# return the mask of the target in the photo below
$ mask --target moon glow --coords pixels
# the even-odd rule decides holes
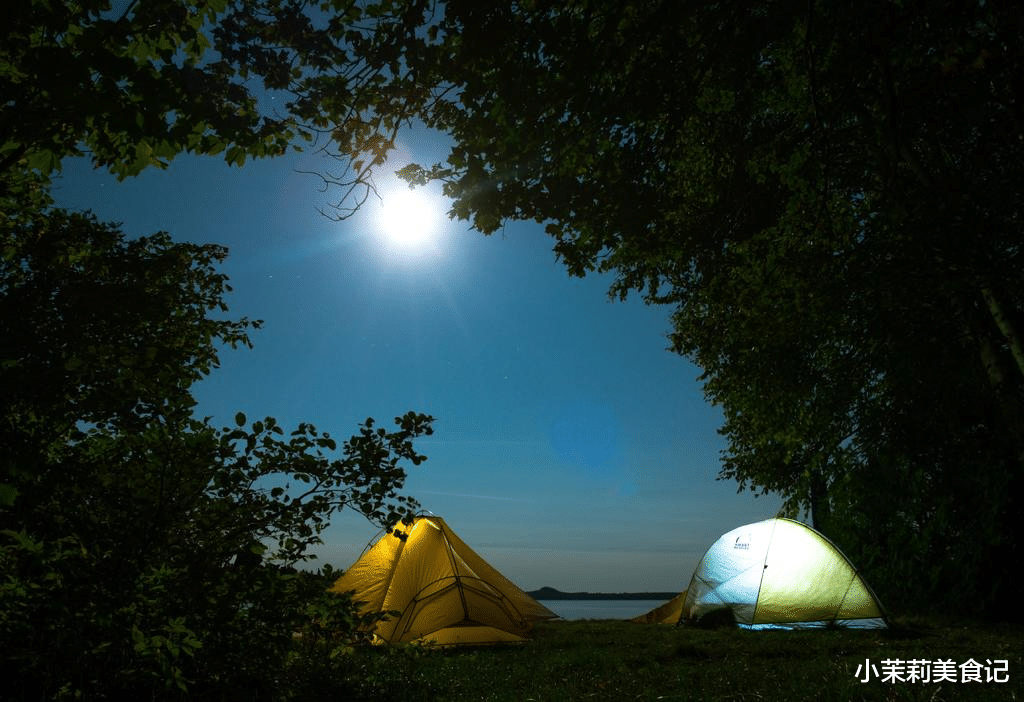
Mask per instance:
[[[407,253],[419,253],[429,246],[440,227],[443,216],[440,199],[434,196],[425,188],[410,189],[403,181],[397,181],[379,189],[379,208],[376,218],[376,223],[388,248]]]

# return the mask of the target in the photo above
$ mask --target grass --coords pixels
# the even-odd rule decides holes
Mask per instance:
[[[402,701],[527,700],[887,700],[1024,700],[1021,646],[1023,629],[1018,626],[975,626],[905,622],[887,631],[826,630],[808,631],[749,631],[733,629],[707,630],[606,621],[576,621],[539,624],[533,640],[526,645],[434,650],[411,647],[364,650],[346,660],[346,698]],[[867,660],[881,671],[883,659],[967,662],[1007,659],[1009,683],[958,683],[859,682],[855,672]]]

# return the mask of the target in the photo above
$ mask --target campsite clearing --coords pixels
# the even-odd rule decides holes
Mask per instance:
[[[346,661],[348,689],[337,691],[349,699],[418,701],[423,700],[788,700],[1024,700],[1024,670],[1020,645],[1024,631],[1018,626],[985,627],[897,621],[891,630],[752,631],[733,629],[706,630],[614,621],[549,622],[537,625],[529,644],[426,651],[419,647],[377,647],[359,651]],[[917,661],[936,662],[950,660],[957,664],[1005,660],[1007,683],[959,682],[961,669],[956,669],[957,682],[884,682],[873,676],[869,682],[861,682],[865,661],[883,673],[887,661]]]

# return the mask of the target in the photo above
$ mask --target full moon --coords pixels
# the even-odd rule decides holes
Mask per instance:
[[[443,220],[442,199],[432,193],[425,187],[410,188],[402,181],[396,179],[378,190],[379,197],[376,223],[388,248],[405,253],[420,253],[431,246]]]

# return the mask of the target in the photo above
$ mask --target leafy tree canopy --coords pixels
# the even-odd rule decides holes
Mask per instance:
[[[386,430],[369,418],[343,443],[305,422],[288,431],[271,418],[219,428],[195,417],[191,386],[213,370],[222,347],[247,345],[256,321],[226,319],[223,247],[184,243],[163,232],[134,239],[91,215],[54,209],[48,193],[51,176],[64,157],[85,155],[120,178],[165,165],[179,153],[222,154],[229,165],[283,153],[298,140],[314,141],[325,133],[348,145],[355,166],[344,197],[358,198],[387,151],[403,113],[375,113],[365,97],[398,71],[367,41],[407,30],[402,14],[385,2],[368,13],[353,3],[184,1],[52,3],[35,0],[7,8],[0,50],[0,426],[0,645],[5,666],[4,699],[179,699],[187,693],[221,699],[298,697],[316,674],[340,687],[336,652],[361,638],[364,624],[349,600],[325,593],[333,572],[298,572],[335,511],[348,507],[389,528],[418,506],[401,493],[408,465],[423,462],[412,441],[431,432],[432,417],[409,411]],[[352,48],[361,46],[374,65],[356,58]]]
[[[91,215],[57,211],[28,215],[0,235],[0,416],[0,567],[0,645],[11,672],[4,684],[18,698],[133,696],[208,690],[215,695],[244,686],[255,696],[281,682],[296,631],[308,625],[311,606],[342,632],[357,635],[348,603],[326,596],[322,584],[296,573],[334,512],[349,506],[386,528],[415,511],[416,501],[399,494],[406,476],[404,465],[424,461],[411,442],[432,432],[430,416],[409,412],[389,432],[369,419],[343,444],[305,423],[288,432],[271,418],[251,422],[239,413],[234,427],[216,428],[194,417],[190,386],[216,366],[218,347],[249,343],[247,331],[257,323],[212,319],[211,313],[224,311],[225,278],[215,267],[226,253],[220,246],[173,243],[165,233],[129,240],[115,226],[100,223]]]
[[[386,92],[393,107],[413,96],[409,81],[400,80],[391,38],[412,32],[418,17],[392,2],[363,5],[346,0],[326,0],[312,3],[283,0],[130,1],[113,4],[107,0],[58,3],[31,0],[7,8],[0,61],[0,181],[1,193],[24,190],[15,185],[31,173],[45,181],[66,156],[87,155],[93,163],[124,179],[150,167],[164,168],[178,154],[222,155],[228,164],[241,166],[247,158],[278,155],[329,134],[346,145],[356,164],[340,202],[364,199],[373,167],[382,162],[407,111],[400,108],[377,113],[370,99]]]
[[[813,508],[815,520],[879,572],[896,562],[927,563],[925,582],[910,594],[904,572],[877,578],[918,599],[923,589],[940,598],[954,574],[985,590],[977,601],[992,604],[1013,576],[983,571],[991,553],[1020,554],[1023,521],[1007,496],[1019,489],[1024,452],[1024,359],[1019,330],[1024,311],[1020,181],[1024,175],[1024,13],[1011,3],[663,2],[519,2],[499,8],[455,0],[444,3],[400,49],[409,71],[430,94],[418,93],[417,115],[455,141],[445,163],[409,166],[403,173],[411,182],[441,181],[454,201],[453,214],[489,234],[510,218],[543,223],[569,273],[613,272],[612,296],[640,293],[648,302],[674,305],[672,346],[703,368],[707,396],[726,411],[723,478],[786,497],[789,510]],[[382,94],[379,110],[398,108],[390,93]]]

